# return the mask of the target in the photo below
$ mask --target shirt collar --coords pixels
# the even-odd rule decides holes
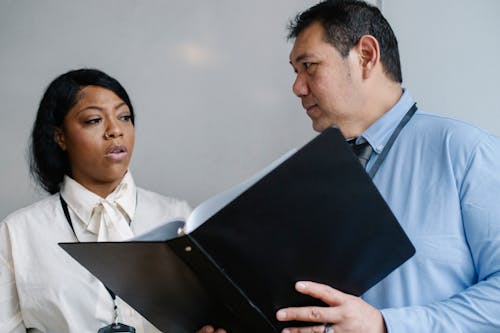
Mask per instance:
[[[402,119],[414,103],[413,99],[407,89],[403,89],[403,93],[398,102],[387,112],[368,128],[361,136],[368,141],[376,153],[379,155],[387,143],[390,137]]]
[[[73,179],[66,175],[65,174],[61,187],[60,193],[68,205],[85,225],[89,223],[93,210],[102,198],[84,187]],[[136,186],[130,171],[128,171],[121,182],[113,192],[108,195],[107,199],[114,196],[118,190],[124,187],[122,195],[116,200],[119,204],[121,208],[127,216],[125,216],[127,220],[131,221],[134,217],[136,205]]]

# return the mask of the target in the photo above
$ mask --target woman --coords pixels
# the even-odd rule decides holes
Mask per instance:
[[[112,332],[110,325],[115,319],[115,302],[118,310],[118,321],[135,328],[136,332],[158,332],[154,327],[123,301],[116,297],[58,246],[58,242],[93,241],[122,241],[147,231],[166,221],[190,215],[190,208],[186,202],[137,188],[128,169],[134,146],[134,112],[127,93],[117,80],[95,69],[81,69],[62,74],[50,84],[41,101],[33,128],[31,140],[31,172],[40,185],[52,195],[7,217],[0,225],[0,332],[48,332],[52,333],[73,332]]]

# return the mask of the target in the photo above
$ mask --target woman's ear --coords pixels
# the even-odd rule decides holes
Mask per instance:
[[[59,147],[64,151],[66,150],[66,146],[64,133],[62,129],[58,127],[56,127],[54,131],[54,140]]]
[[[380,50],[378,42],[376,38],[370,35],[363,35],[360,39],[357,45],[360,58],[360,62],[363,72],[363,77],[366,78],[370,77],[372,73],[374,68],[379,64],[380,60]]]

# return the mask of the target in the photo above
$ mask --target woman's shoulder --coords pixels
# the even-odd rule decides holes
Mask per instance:
[[[169,205],[181,205],[185,206],[185,205],[189,206],[187,202],[187,201],[180,199],[168,196],[163,195],[156,192],[155,192],[138,187],[137,186],[138,197],[141,197],[141,200],[144,200],[149,202],[152,203],[164,204]]]
[[[25,223],[29,223],[29,221],[35,221],[52,217],[56,214],[53,213],[59,208],[59,194],[54,194],[13,212],[6,217],[1,223],[12,224]]]
[[[150,211],[158,211],[171,216],[184,217],[190,216],[191,208],[187,201],[180,199],[168,196],[162,195],[158,193],[141,188],[137,187],[138,207],[140,206],[146,208]]]

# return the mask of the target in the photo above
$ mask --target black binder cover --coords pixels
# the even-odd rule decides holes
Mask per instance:
[[[319,135],[189,234],[161,242],[60,243],[62,247],[113,291],[147,318],[159,329],[166,332],[194,332],[206,323],[226,328],[231,332],[278,332],[291,323],[280,323],[274,317],[278,309],[290,306],[324,305],[319,301],[294,291],[294,283],[299,280],[310,280],[330,285],[342,291],[355,295],[362,294],[413,255],[415,250],[394,216],[338,129],[330,128]],[[172,229],[180,226],[182,222],[174,222]]]

